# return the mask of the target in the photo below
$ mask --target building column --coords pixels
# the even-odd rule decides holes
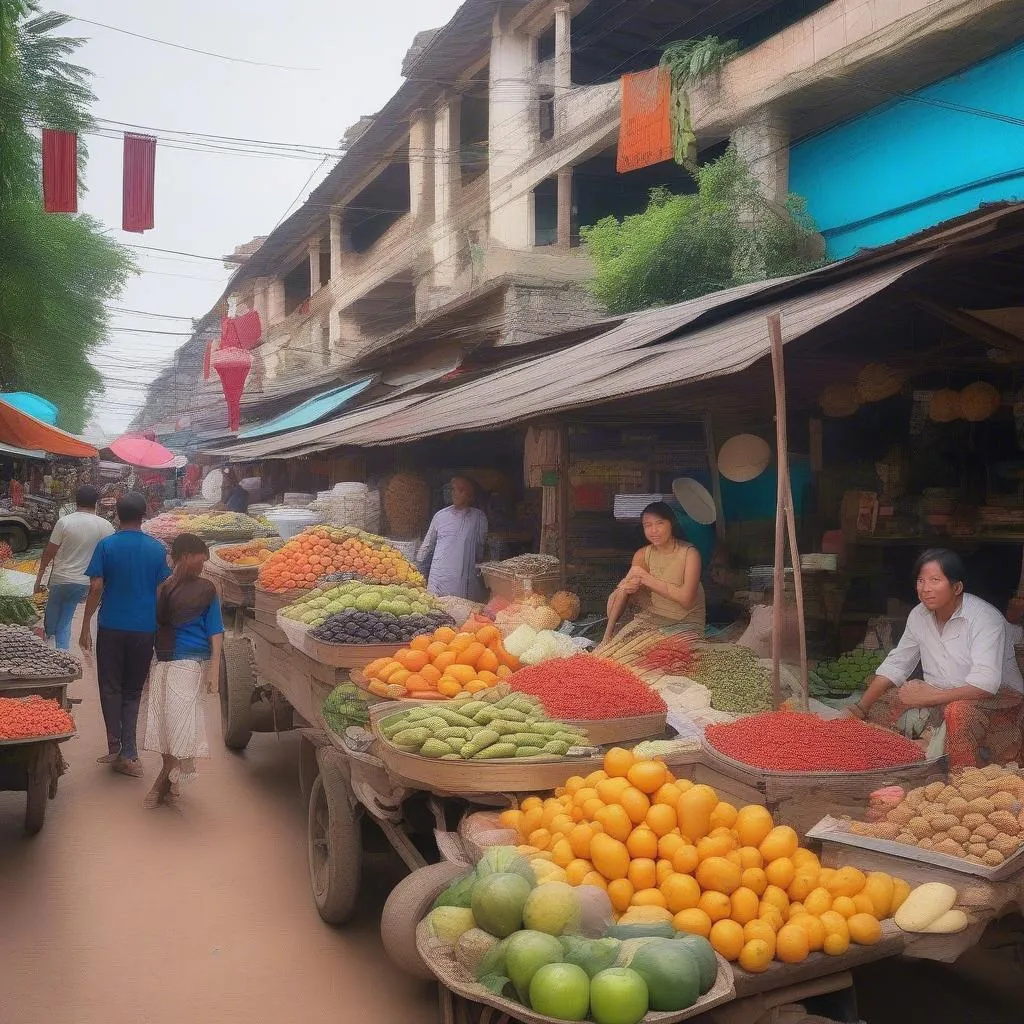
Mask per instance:
[[[557,176],[557,247],[567,249],[571,247],[572,229],[573,183],[573,167],[559,169]]]
[[[260,318],[261,324],[265,329],[269,322],[268,287],[269,283],[267,278],[261,277],[256,280],[254,284],[254,308],[257,312]]]
[[[330,244],[330,280],[334,281],[339,279],[343,249],[342,218],[340,212],[331,212],[329,216]]]
[[[736,128],[732,135],[731,140],[739,157],[744,161],[759,184],[764,197],[774,203],[784,205],[788,192],[790,132],[785,120],[763,112],[753,120]]]
[[[461,100],[456,97],[445,102],[436,111],[434,121],[434,220],[438,228],[434,249],[434,286],[449,287],[454,281],[457,269],[457,242],[452,221],[452,214],[458,199],[461,181],[460,166],[460,126]]]
[[[434,164],[435,157],[434,144],[435,121],[431,113],[421,110],[416,110],[410,120],[409,144],[410,206],[411,217],[426,224],[433,220],[435,191]]]
[[[555,8],[554,15],[555,39],[554,82],[555,136],[565,133],[567,121],[567,107],[568,96],[571,89],[571,9],[569,3],[560,1]]]
[[[321,288],[320,242],[319,238],[310,241],[308,250],[310,277],[310,295],[315,294]]]
[[[283,279],[275,278],[270,283],[268,291],[268,319],[271,324],[280,323],[285,317],[285,287]]]

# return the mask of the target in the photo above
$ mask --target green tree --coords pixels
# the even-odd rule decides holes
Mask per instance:
[[[39,128],[46,127],[82,132],[91,129],[89,73],[68,61],[83,40],[52,34],[71,20],[62,14],[41,11],[36,0],[0,0],[0,390],[22,389],[38,393],[54,402],[61,410],[61,425],[73,431],[81,431],[104,385],[88,357],[105,338],[108,320],[104,302],[118,295],[135,266],[129,252],[106,237],[100,223],[87,215],[48,215],[42,209]],[[84,147],[80,139],[80,157],[84,161]]]
[[[682,301],[743,283],[804,272],[824,263],[819,237],[801,199],[791,194],[782,208],[766,199],[747,167],[731,147],[722,157],[697,169],[695,194],[676,195],[663,188],[653,189],[645,212],[619,220],[612,216],[580,231],[595,268],[592,293],[610,313],[619,314]]]

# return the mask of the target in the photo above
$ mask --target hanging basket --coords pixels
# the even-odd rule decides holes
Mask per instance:
[[[1000,392],[993,386],[987,382],[979,381],[969,385],[960,392],[960,405],[962,418],[970,422],[980,422],[988,419],[997,412],[1002,403]]]
[[[903,377],[884,364],[878,363],[870,363],[861,369],[857,377],[856,389],[859,399],[863,402],[872,402],[881,401],[897,394],[903,386]]]
[[[929,405],[929,417],[933,422],[942,423],[949,423],[961,418],[961,402],[960,393],[951,389],[941,389],[933,393]]]
[[[861,401],[857,389],[849,385],[830,385],[824,389],[819,400],[820,407],[825,415],[832,418],[843,418],[851,416],[857,412],[861,405]]]

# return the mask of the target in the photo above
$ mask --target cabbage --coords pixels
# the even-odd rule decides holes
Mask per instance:
[[[505,638],[503,645],[506,651],[515,657],[520,658],[535,642],[538,634],[529,626],[523,623]]]

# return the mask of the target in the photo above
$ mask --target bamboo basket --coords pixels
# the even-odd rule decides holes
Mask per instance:
[[[308,593],[309,589],[296,589],[281,593],[275,593],[261,589],[257,584],[255,588],[255,610],[273,616],[272,621],[276,623],[276,614],[278,610],[296,601]]]
[[[299,644],[295,645],[313,660],[331,667],[340,668],[359,669],[379,658],[394,654],[399,648],[392,643],[378,644],[345,644],[329,643],[317,640],[307,633]]]
[[[475,980],[455,956],[454,948],[430,935],[429,925],[425,919],[416,926],[416,947],[422,959],[442,985],[464,998],[492,1007],[512,1020],[530,1024],[564,1024],[557,1019],[536,1013],[522,1004],[495,994]],[[714,986],[688,1009],[672,1012],[648,1012],[642,1019],[641,1024],[672,1024],[695,1017],[735,998],[735,986],[732,968],[724,958],[717,954],[719,968]]]

